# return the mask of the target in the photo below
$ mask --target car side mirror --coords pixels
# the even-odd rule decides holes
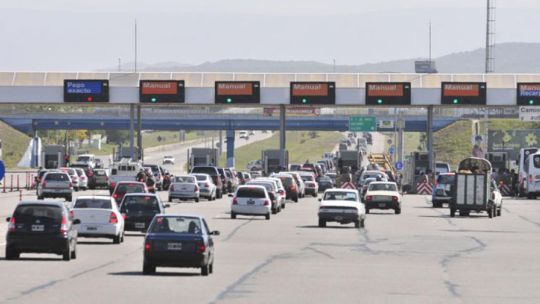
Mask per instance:
[[[322,200],[322,198],[318,198],[318,201],[321,202]]]
[[[79,225],[81,223],[80,219],[74,219],[72,223],[75,225]]]
[[[218,231],[213,231],[209,233],[211,234],[209,235],[219,236],[220,234],[220,232]]]
[[[6,222],[10,222],[11,218],[12,217],[7,217],[6,220]]]
[[[230,198],[234,197],[233,194],[228,194],[228,197],[232,197]]]

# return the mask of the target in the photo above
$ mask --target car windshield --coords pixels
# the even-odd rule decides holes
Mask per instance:
[[[86,162],[90,161],[90,157],[88,156],[79,156],[76,161],[79,162]]]
[[[314,181],[314,177],[313,176],[309,176],[303,175],[301,176],[303,181]]]
[[[81,169],[75,169],[75,170],[78,174],[79,175],[81,176],[84,175],[84,171]]]
[[[144,215],[160,213],[159,203],[156,197],[150,196],[125,196],[120,212],[128,214],[139,214]]]
[[[166,233],[189,234],[202,234],[202,228],[201,222],[199,218],[191,217],[177,216],[173,217],[167,216],[169,217],[156,217],[151,226],[150,231],[152,233]]]
[[[17,207],[14,213],[14,217],[17,223],[34,223],[38,219],[46,223],[60,223],[62,216],[62,210],[59,206],[43,205],[25,205]]]
[[[236,194],[236,197],[247,198],[266,198],[266,197],[264,189],[257,187],[242,187],[240,188],[239,188]]]
[[[448,173],[449,171],[449,169],[447,165],[443,164],[436,164],[436,173]]]
[[[395,184],[385,183],[371,183],[369,186],[368,190],[371,191],[397,191],[397,188]]]
[[[325,176],[325,177],[320,178],[319,182],[332,182],[331,178]]]
[[[142,184],[119,184],[117,187],[116,193],[123,193],[121,194],[130,193],[144,193],[145,191],[144,185]]]
[[[69,181],[69,179],[68,175],[61,173],[50,173],[46,175],[45,179],[48,181]]]
[[[329,201],[338,200],[357,201],[357,194],[353,192],[347,192],[339,191],[341,192],[335,191],[329,191],[324,194],[324,200]]]
[[[203,175],[195,175],[195,176],[198,182],[199,181],[204,181],[208,179],[207,176]]]
[[[455,180],[455,175],[439,175],[437,179],[438,184],[453,184]]]
[[[177,183],[194,183],[196,182],[195,177],[191,176],[178,176],[174,178],[174,182]]]
[[[80,198],[82,199],[77,199],[77,200],[73,208],[78,209],[90,208],[99,209],[112,209],[111,199],[88,199]]]
[[[211,176],[216,176],[216,169],[213,167],[194,167],[191,172],[192,173],[201,173],[208,174]]]

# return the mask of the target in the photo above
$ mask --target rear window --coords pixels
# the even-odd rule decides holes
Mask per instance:
[[[77,199],[76,204],[75,202],[74,208],[81,209],[87,208],[104,209],[112,209],[112,205],[110,199]]]
[[[80,176],[84,175],[84,171],[81,169],[75,169],[75,172],[76,170],[79,176],[80,174]]]
[[[332,201],[333,200],[342,200],[353,201],[357,201],[357,197],[356,193],[350,192],[337,192],[329,191],[331,192],[326,192],[324,196],[324,200]]]
[[[124,198],[124,201],[121,208],[121,213],[132,214],[153,214],[160,213],[159,202],[155,197],[149,196],[129,196]]]
[[[167,233],[190,234],[202,234],[201,222],[200,219],[191,217],[156,217],[150,229],[150,233]]]
[[[208,174],[211,176],[215,176],[218,174],[216,169],[213,167],[194,167],[191,172],[192,173],[199,173]]]
[[[256,187],[241,187],[243,188],[239,188],[236,194],[237,197],[260,198],[264,198],[266,197],[265,192],[263,189]]]
[[[387,184],[371,183],[369,186],[369,190],[372,191],[397,191],[396,185],[392,184]]]
[[[79,162],[88,162],[90,161],[90,157],[86,156],[79,156],[76,161]]]
[[[98,176],[106,176],[106,172],[101,170],[97,170],[99,171],[95,171],[95,174]]]
[[[453,184],[455,180],[455,175],[439,175],[437,179],[437,182],[440,184]]]
[[[45,179],[48,181],[69,181],[69,178],[67,174],[57,173],[50,173],[46,175]]]
[[[140,184],[119,184],[117,189],[116,192],[119,193],[144,193],[145,191],[144,186]]]
[[[203,181],[207,180],[207,177],[203,175],[195,175],[195,176],[198,182],[199,181]]]
[[[33,222],[37,219],[44,221],[47,223],[60,223],[62,216],[62,210],[60,207],[47,205],[26,205],[17,207],[14,213],[15,218],[17,223],[28,223]]]
[[[288,186],[292,185],[292,178],[288,177],[280,176],[279,178],[282,182],[285,187],[290,187]]]
[[[272,184],[268,183],[251,183],[251,182],[246,185],[254,185],[261,186],[265,187],[268,192],[272,192],[273,191],[273,187]]]
[[[196,182],[194,177],[190,176],[179,176],[174,178],[174,182],[179,183],[194,183]]]

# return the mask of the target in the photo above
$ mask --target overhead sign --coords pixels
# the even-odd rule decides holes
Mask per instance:
[[[441,82],[441,104],[452,105],[486,105],[486,82]]]
[[[335,104],[335,82],[290,82],[290,104],[302,105],[313,104]]]
[[[540,83],[517,83],[517,105],[540,105]]]
[[[364,132],[375,131],[377,130],[376,123],[376,117],[354,116],[350,116],[349,118],[349,122],[348,126],[350,132]]]
[[[139,94],[141,103],[184,103],[185,95],[185,86],[183,80],[141,80],[139,84]]]
[[[519,109],[519,117],[521,121],[540,121],[540,108],[533,106],[520,106]]]
[[[109,102],[109,84],[108,80],[64,80],[64,102]]]
[[[260,82],[256,81],[215,81],[215,104],[260,104]]]
[[[507,152],[508,159],[516,160],[519,156],[519,152],[521,148],[532,148],[540,146],[540,129],[523,129],[519,130],[488,130],[488,152]]]
[[[367,82],[366,85],[366,105],[411,105],[411,84],[408,82]]]

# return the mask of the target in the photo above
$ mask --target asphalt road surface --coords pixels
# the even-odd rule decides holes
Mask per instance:
[[[77,261],[64,262],[56,255],[23,254],[20,261],[4,261],[4,244],[0,245],[0,302],[27,303],[149,303],[159,301],[197,303],[540,303],[540,261],[540,204],[533,200],[505,200],[502,217],[490,219],[484,214],[463,217],[449,218],[447,209],[432,209],[426,196],[406,195],[401,216],[384,210],[367,215],[366,229],[355,229],[352,224],[344,226],[331,224],[326,228],[317,228],[317,199],[306,198],[297,203],[289,203],[284,211],[267,221],[262,218],[247,217],[231,220],[228,214],[230,197],[210,203],[203,200],[199,203],[173,203],[168,213],[190,212],[205,215],[212,230],[222,231],[216,239],[215,273],[203,278],[197,269],[158,268],[158,274],[151,276],[142,276],[143,239],[141,234],[128,235],[124,244],[114,245],[108,240],[79,238]],[[0,194],[0,213],[7,216],[18,201],[17,197]],[[0,224],[0,234],[5,234],[6,222]]]

